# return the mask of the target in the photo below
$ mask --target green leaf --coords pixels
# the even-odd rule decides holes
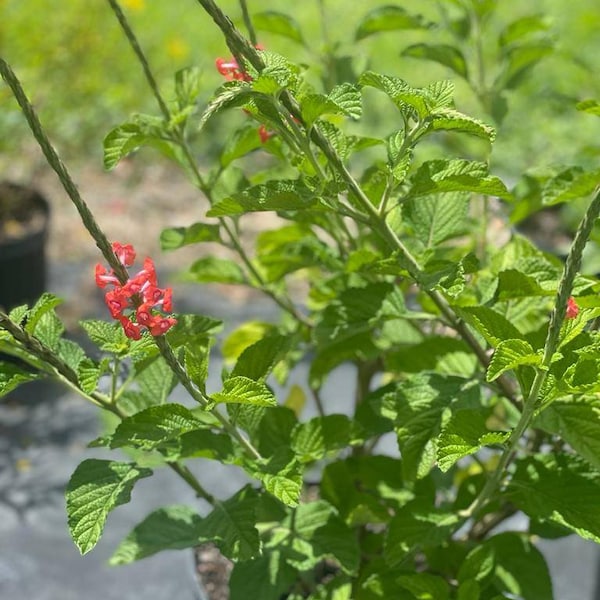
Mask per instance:
[[[164,550],[172,550],[183,549],[197,546],[201,542],[200,535],[201,518],[191,507],[178,505],[161,508],[153,512],[137,525],[119,545],[109,561],[110,565],[121,565],[130,563],[152,555]]]
[[[463,78],[468,79],[468,70],[466,61],[462,52],[459,48],[448,44],[435,44],[417,43],[409,46],[402,51],[401,56],[406,56],[414,58],[434,61],[449,68]]]
[[[255,95],[248,82],[230,81],[222,85],[217,91],[213,98],[206,107],[201,116],[199,121],[198,130],[202,129],[209,120],[218,113],[227,108],[241,106],[250,100]]]
[[[495,566],[495,555],[492,546],[488,544],[476,545],[467,555],[462,563],[458,572],[458,581],[462,583],[470,581],[484,582],[494,572]]]
[[[492,432],[487,429],[485,415],[479,410],[464,409],[456,412],[445,425],[437,441],[437,457],[439,469],[444,472],[448,471],[459,459],[477,452],[483,447],[489,445],[503,444],[510,437],[510,432]]]
[[[399,575],[398,580],[399,584],[410,592],[417,600],[447,600],[450,596],[450,588],[445,579],[438,575],[434,575],[429,573],[417,573],[415,574]]]
[[[333,88],[327,97],[328,101],[333,103],[338,109],[340,113],[355,119],[359,119],[362,115],[362,98],[359,90],[355,85],[348,83],[342,83]]]
[[[14,308],[9,312],[8,316],[11,321],[17,325],[21,326],[23,322],[29,311],[29,307],[26,305],[21,305]]]
[[[228,140],[221,154],[220,162],[222,167],[224,168],[231,164],[234,160],[245,156],[254,150],[261,148],[263,144],[260,138],[257,128],[256,123],[250,123],[240,128],[235,130],[233,134]]]
[[[194,416],[190,410],[179,404],[169,403],[150,407],[122,420],[113,434],[110,446],[114,448],[125,446],[131,446],[145,450],[152,450],[171,440],[176,440],[185,433],[204,428],[204,424]]]
[[[106,170],[111,170],[125,157],[142,146],[151,146],[159,150],[167,156],[172,157],[175,151],[167,136],[167,125],[163,119],[147,115],[139,114],[133,117],[131,121],[125,123],[111,130],[104,139],[104,166]]]
[[[214,542],[225,556],[235,561],[247,561],[258,556],[260,552],[260,539],[255,524],[256,520],[257,492],[247,485],[226,501],[221,501],[217,503],[210,514],[202,520],[199,528],[202,539]]]
[[[583,458],[593,466],[600,469],[600,409],[584,401],[569,402],[563,401],[556,401],[550,406],[543,410],[535,420],[534,425],[548,432],[559,436],[566,442]]]
[[[589,196],[597,188],[600,177],[600,169],[589,171],[585,171],[579,167],[571,167],[564,170],[555,177],[546,182],[542,190],[542,204],[548,206],[570,201]]]
[[[138,369],[139,374],[136,378],[137,384],[147,406],[152,406],[165,403],[168,397],[178,381],[175,374],[162,357],[155,357],[151,362],[139,366]]]
[[[60,339],[56,345],[55,351],[58,357],[70,367],[73,371],[78,372],[80,364],[86,357],[84,350],[74,341],[65,339]]]
[[[475,306],[471,307],[455,307],[457,314],[482,335],[491,346],[496,346],[502,341],[508,339],[523,339],[522,335],[514,325],[499,313],[488,307],[484,306]]]
[[[194,66],[190,66],[179,70],[175,74],[175,91],[179,108],[181,110],[191,106],[195,106],[198,97],[202,90],[201,79],[201,72],[199,68]]]
[[[488,140],[490,142],[494,142],[496,135],[496,130],[482,122],[450,108],[440,108],[431,114],[431,129],[434,131],[453,131],[468,134]]]
[[[186,227],[178,227],[163,229],[160,235],[160,242],[162,251],[169,251],[181,248],[181,247],[202,242],[210,242],[219,241],[220,237],[218,225],[198,222]]]
[[[35,337],[47,347],[51,349],[55,352],[59,352],[59,346],[67,341],[61,338],[64,332],[64,326],[56,314],[53,309],[51,309],[41,315],[35,326]]]
[[[437,159],[435,160],[427,161],[421,165],[412,179],[412,185],[409,195],[415,197],[440,192],[467,191],[508,199],[512,196],[503,183],[497,177],[489,176],[487,165],[481,162],[458,159]]]
[[[594,115],[600,116],[600,104],[597,100],[591,99],[581,101],[576,104],[576,109],[583,112]]]
[[[529,15],[516,19],[507,25],[500,34],[498,40],[501,49],[505,49],[517,43],[521,43],[527,38],[535,37],[541,34],[545,36],[546,32],[550,29],[550,24],[546,15]]]
[[[361,40],[376,33],[407,29],[428,29],[434,26],[432,22],[426,20],[422,15],[408,13],[403,7],[390,5],[388,6],[382,6],[370,11],[359,23],[355,33],[355,40]]]
[[[318,201],[313,192],[300,181],[296,180],[271,180],[269,182],[251,187],[239,193],[218,202],[207,212],[207,216],[214,217],[233,216],[249,212],[270,211],[301,210],[315,206]]]
[[[102,351],[111,353],[120,354],[126,352],[129,346],[128,341],[121,326],[117,323],[110,323],[106,321],[96,320],[91,319],[89,320],[81,321],[80,324],[83,328],[88,336]]]
[[[237,360],[244,350],[260,340],[274,330],[274,325],[270,323],[261,321],[246,321],[236,328],[226,337],[221,346],[221,351],[224,359],[227,363],[231,363]]]
[[[289,338],[280,334],[275,332],[271,332],[244,350],[239,357],[231,374],[233,376],[243,376],[258,381],[266,378],[278,362],[284,358],[286,352],[289,347]]]
[[[246,278],[240,266],[231,259],[221,258],[214,256],[207,256],[194,262],[185,274],[185,279],[199,283],[212,283],[241,284],[246,283]]]
[[[12,363],[0,361],[0,398],[15,389],[23,383],[40,378],[39,374],[27,371]]]
[[[132,489],[137,480],[152,475],[152,470],[144,468],[138,468],[135,464],[95,459],[85,459],[76,469],[67,486],[66,495],[68,522],[71,535],[81,554],[85,554],[93,548],[100,538],[109,512],[118,506],[129,502]]]
[[[493,581],[498,590],[512,595],[529,600],[547,600],[553,598],[552,583],[546,562],[543,556],[525,534],[506,532],[494,536],[483,542],[484,549],[488,549],[494,558],[495,566]]]
[[[435,248],[443,241],[465,233],[465,224],[468,217],[469,197],[463,193],[434,194],[421,198],[411,198],[405,203],[404,216],[413,227],[418,238],[427,248]]]
[[[461,521],[457,514],[438,511],[427,511],[420,508],[418,500],[402,508],[398,512],[391,520],[388,526],[384,550],[384,555],[387,563],[393,567],[399,565],[410,552],[418,548],[425,548],[442,544],[453,534]]]
[[[495,82],[495,88],[513,89],[517,87],[522,81],[528,72],[539,62],[554,51],[553,44],[547,40],[543,40],[537,43],[527,43],[510,47],[505,54],[506,60],[506,64],[504,69]]]
[[[568,528],[584,538],[600,543],[600,514],[597,508],[600,491],[600,482],[598,472],[590,470],[586,463],[576,457],[563,455],[539,456],[518,460],[516,471],[508,488],[507,497],[528,515],[539,520],[552,522]]]
[[[351,440],[352,424],[347,416],[339,414],[331,414],[321,417],[317,417],[297,425],[291,436],[291,446],[301,462],[309,462],[322,459],[329,453],[339,451],[347,447]]]
[[[290,15],[276,11],[270,10],[252,14],[252,19],[253,25],[257,30],[277,34],[285,37],[301,44],[305,44],[300,27],[295,19],[293,19]]]
[[[81,360],[77,369],[77,373],[79,384],[84,392],[88,394],[92,393],[97,387],[100,376],[108,369],[108,363],[105,361],[98,365],[89,358]]]
[[[420,475],[428,473],[435,459],[435,441],[442,428],[444,413],[449,410],[450,405],[459,398],[464,399],[476,396],[478,392],[469,384],[469,380],[457,377],[443,376],[432,373],[420,373],[408,377],[390,393],[383,397],[381,415],[393,420],[403,460],[402,468],[405,479],[412,481]]]
[[[502,341],[497,345],[487,370],[486,377],[486,381],[493,381],[507,371],[515,369],[520,366],[526,365],[535,366],[541,364],[541,356],[535,352],[529,343],[521,339],[510,339]]]
[[[224,381],[222,392],[211,394],[211,399],[216,402],[225,403],[248,404],[256,406],[272,406],[276,405],[276,400],[272,392],[265,383],[242,376],[233,376]]]

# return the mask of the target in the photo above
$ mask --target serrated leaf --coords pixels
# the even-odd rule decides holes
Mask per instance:
[[[160,238],[161,250],[166,251],[174,250],[189,245],[204,242],[212,242],[220,240],[219,225],[198,222],[186,227],[180,227],[168,228],[161,231]]]
[[[161,404],[165,402],[178,381],[175,374],[162,357],[154,357],[150,363],[141,363],[136,366],[138,373],[136,380],[147,407]]]
[[[434,24],[427,20],[421,15],[410,13],[400,6],[389,5],[379,7],[367,13],[359,23],[355,33],[355,40],[361,40],[374,34],[389,31],[408,29],[430,29]]]
[[[255,381],[247,377],[241,376],[233,376],[224,381],[222,391],[211,395],[212,400],[218,403],[249,404],[255,406],[272,406],[276,405],[276,400],[271,390],[262,381]]]
[[[216,544],[224,555],[234,561],[248,561],[260,554],[260,540],[258,532],[255,526],[256,518],[257,492],[249,486],[245,486],[228,500],[218,502],[208,516],[203,519],[199,527],[202,538],[211,541]]]
[[[456,307],[456,312],[470,325],[483,336],[490,345],[495,347],[502,341],[506,339],[523,339],[522,335],[516,327],[502,315],[490,308],[485,306],[474,306],[472,307]]]
[[[8,316],[11,321],[17,325],[21,326],[24,319],[27,315],[29,311],[29,307],[26,305],[21,305],[14,308],[9,312]]]
[[[348,83],[342,83],[342,84],[335,86],[328,95],[328,100],[334,104],[338,108],[340,112],[354,119],[359,119],[362,114],[362,98],[359,90],[355,85]]]
[[[193,281],[199,283],[212,283],[241,284],[246,283],[246,278],[240,266],[234,260],[213,256],[207,256],[194,262],[185,274],[186,280]]]
[[[55,351],[58,357],[70,367],[73,371],[77,372],[80,364],[86,357],[84,350],[74,341],[65,339],[60,339],[56,345]]]
[[[29,333],[36,335],[36,329],[40,320],[47,314],[62,303],[62,299],[48,292],[44,292],[30,310],[27,316],[27,322],[24,329]]]
[[[431,127],[433,131],[454,131],[468,134],[485,139],[491,142],[495,140],[496,134],[496,130],[492,127],[478,120],[452,109],[446,108],[439,108],[431,116]]]
[[[104,321],[91,319],[79,322],[90,339],[103,351],[118,354],[125,352],[128,348],[128,342],[121,326],[117,323],[111,323]]]
[[[424,510],[417,505],[418,500],[398,510],[397,514],[392,518],[388,526],[384,550],[385,560],[390,566],[394,567],[401,563],[408,553],[417,548],[425,548],[439,545],[448,539],[455,530],[460,522],[460,518],[453,513],[432,510],[428,511]]]
[[[412,178],[412,185],[409,196],[420,196],[440,192],[467,191],[508,199],[512,196],[500,179],[489,175],[487,165],[481,162],[458,159],[436,159],[423,163]]]
[[[228,140],[221,154],[220,161],[223,168],[227,167],[235,160],[245,156],[254,150],[262,147],[263,143],[258,132],[256,124],[252,123],[235,130],[233,134]]]
[[[59,345],[67,340],[61,339],[64,332],[64,326],[52,308],[40,316],[36,323],[34,335],[38,339],[46,346],[56,352],[58,352]]]
[[[332,414],[321,417],[316,417],[306,422],[297,425],[292,433],[291,446],[301,462],[308,462],[323,459],[328,453],[342,450],[349,445],[351,438],[351,422],[347,416],[339,414]]]
[[[12,363],[0,361],[0,398],[6,395],[10,392],[15,389],[23,383],[37,379],[41,376],[40,375],[23,369]]]
[[[513,502],[529,516],[544,521],[550,521],[568,528],[584,538],[600,544],[600,514],[597,509],[598,499],[600,495],[600,481],[597,471],[592,471],[576,456],[561,455],[539,456],[519,460],[506,494],[508,499]]]
[[[459,459],[477,452],[483,447],[489,445],[502,444],[510,437],[510,432],[492,432],[487,429],[485,415],[479,410],[464,409],[456,412],[445,425],[437,441],[437,459],[439,468],[444,472],[448,471]]]
[[[66,492],[67,513],[70,532],[73,539],[82,554],[89,552],[96,544],[100,538],[108,515],[115,507],[129,502],[131,491],[137,480],[152,475],[152,470],[145,468],[138,468],[135,464],[105,460],[93,459],[86,459],[76,469],[69,481]]]
[[[110,565],[123,565],[147,557],[164,550],[184,549],[196,546],[201,542],[200,529],[202,519],[191,507],[179,505],[161,508],[153,512],[137,525],[119,545],[109,561]]]
[[[199,120],[198,129],[202,129],[209,120],[218,113],[227,108],[241,106],[252,98],[254,94],[250,86],[247,82],[235,81],[231,81],[226,83],[218,89],[215,95],[204,110]]]
[[[183,109],[189,106],[194,106],[201,91],[201,72],[199,68],[195,66],[191,66],[178,70],[175,74],[175,91],[179,108]]]
[[[521,339],[510,339],[503,340],[497,345],[487,370],[486,377],[486,381],[493,381],[508,370],[512,370],[524,365],[535,366],[541,364],[541,356],[535,352],[529,343]]]
[[[289,337],[272,332],[245,349],[239,357],[231,374],[233,376],[243,376],[257,381],[266,378],[277,363],[283,358],[285,353],[289,346]]]
[[[255,28],[260,31],[264,31],[280,35],[304,45],[304,41],[300,27],[294,18],[287,14],[276,11],[269,10],[252,14],[252,21]]]
[[[96,389],[100,376],[106,371],[106,363],[98,365],[88,357],[79,362],[77,370],[78,381],[81,388],[85,393],[89,394]]]
[[[203,423],[195,417],[191,411],[182,405],[171,403],[150,407],[122,420],[117,427],[111,438],[111,448],[116,448],[124,446],[130,446],[145,450],[152,450],[171,440],[176,440],[183,434],[206,427]]]
[[[579,167],[572,167],[564,170],[555,177],[546,182],[542,190],[542,204],[548,206],[570,201],[589,196],[597,187],[600,180],[600,169],[589,171],[585,171]]]
[[[313,207],[318,201],[313,192],[301,182],[297,180],[272,180],[266,183],[254,186],[218,202],[207,212],[207,216],[214,217],[233,216],[249,212],[291,210],[299,210]]]
[[[402,51],[401,55],[419,59],[431,60],[449,68],[462,77],[468,79],[468,70],[466,61],[462,52],[459,48],[448,44],[434,44],[418,43],[407,47]]]
[[[595,467],[600,469],[600,409],[584,401],[570,402],[557,401],[543,411],[534,421],[534,426],[543,429],[548,432],[559,436],[566,442],[582,457]]]
[[[435,248],[442,242],[453,237],[465,233],[465,222],[468,218],[469,200],[468,195],[458,192],[457,193],[437,194],[419,198],[411,198],[405,203],[404,216],[413,227],[417,238],[428,248]]]
[[[229,334],[222,343],[221,350],[224,359],[228,364],[236,361],[245,349],[251,346],[273,331],[275,325],[261,321],[246,321]]]

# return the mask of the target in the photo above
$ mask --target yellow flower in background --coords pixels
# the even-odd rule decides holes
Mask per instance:
[[[145,0],[122,0],[122,4],[124,7],[133,11],[141,11],[145,9]]]
[[[169,57],[178,60],[182,59],[187,58],[190,53],[190,48],[188,44],[182,39],[178,37],[175,37],[168,40],[166,46],[166,50]]]

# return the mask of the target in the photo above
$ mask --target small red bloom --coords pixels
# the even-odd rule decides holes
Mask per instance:
[[[225,59],[221,58],[217,58],[215,62],[217,70],[229,81],[237,80],[244,81],[252,81],[251,77],[241,69],[237,61],[233,58]]]
[[[112,317],[116,319],[121,317],[123,315],[123,311],[129,306],[129,297],[123,290],[123,288],[115,288],[114,290],[108,291],[105,295],[105,302],[110,312]]]
[[[172,317],[154,317],[153,321],[147,326],[152,336],[156,336],[161,335],[165,333],[173,326],[177,323],[176,319]]]
[[[135,261],[136,254],[131,244],[121,244],[118,242],[113,242],[112,247],[113,251],[122,265],[126,267],[133,265],[134,259]]]
[[[565,319],[572,319],[576,317],[579,313],[579,307],[577,304],[575,299],[571,296],[567,301],[566,314]]]
[[[261,124],[258,129],[258,134],[260,138],[262,144],[266,143],[274,134],[274,132],[271,132],[267,130],[264,124]]]
[[[109,284],[118,285],[119,281],[112,270],[108,271],[103,265],[98,263],[95,267],[95,277],[96,285],[101,288],[105,287]]]
[[[139,306],[136,311],[136,319],[138,323],[144,326],[148,326],[152,322],[153,318],[151,311],[151,307],[148,303],[144,303]]]
[[[135,340],[139,340],[141,337],[141,331],[140,326],[133,322],[128,318],[124,316],[120,316],[119,320],[123,328],[125,335],[129,338]]]

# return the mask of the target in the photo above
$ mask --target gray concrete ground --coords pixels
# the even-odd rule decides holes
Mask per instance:
[[[102,450],[86,448],[87,443],[101,431],[98,410],[62,388],[36,382],[13,394],[8,402],[0,403],[0,600],[7,600],[163,600],[202,600],[202,594],[196,582],[191,551],[166,552],[123,567],[108,567],[107,561],[122,538],[147,514],[158,507],[178,503],[197,503],[193,493],[169,471],[159,470],[151,477],[138,482],[133,490],[131,502],[114,510],[109,516],[103,537],[95,549],[86,556],[81,557],[68,534],[63,490],[74,468],[85,458],[105,455]],[[570,536],[561,540],[544,541],[539,545],[547,558],[554,583],[556,600],[600,600],[598,585],[600,557],[597,545]],[[198,461],[193,466],[204,486],[219,497],[226,498],[234,492],[244,478],[243,474],[230,467],[222,467],[215,463]],[[349,368],[343,367],[336,371],[324,390],[323,396],[330,412],[346,412],[347,400],[352,394],[352,375]],[[220,298],[205,295],[191,300],[185,310],[193,308],[205,313],[243,319],[246,308],[227,306]],[[54,276],[54,288],[69,296],[68,281]],[[305,382],[306,367],[301,365],[289,384]],[[177,388],[173,401],[185,402],[184,394]],[[219,366],[213,365],[214,376],[218,378]],[[394,450],[394,440],[388,440],[390,452]],[[207,509],[198,503],[199,511]]]

